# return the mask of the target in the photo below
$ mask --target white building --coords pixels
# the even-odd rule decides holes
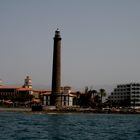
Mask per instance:
[[[67,106],[73,106],[74,104],[74,98],[76,97],[73,93],[72,95],[71,88],[72,87],[66,86],[65,87],[61,87],[61,105],[62,107]],[[51,91],[47,91],[47,92],[42,94],[43,96],[43,105],[46,106],[50,106],[50,101]]]
[[[123,106],[128,106],[138,108],[140,108],[140,83],[131,83],[127,84],[123,84],[117,85],[117,86],[108,98],[109,102],[112,102],[110,103],[118,105]]]

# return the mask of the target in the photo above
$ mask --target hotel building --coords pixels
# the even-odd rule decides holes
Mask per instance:
[[[131,83],[127,84],[123,84],[117,85],[117,86],[108,98],[108,101],[113,104],[119,106],[125,106],[137,108],[140,108],[140,83]]]

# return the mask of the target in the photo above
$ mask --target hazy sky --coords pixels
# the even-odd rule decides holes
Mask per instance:
[[[0,0],[0,77],[5,84],[22,84],[26,75],[30,75],[33,81],[33,85],[51,85],[52,67],[53,40],[55,29],[60,28],[62,39],[62,85],[68,85],[79,88],[80,87],[99,85],[108,85],[116,83],[122,83],[136,81],[134,82],[140,82],[140,0]]]

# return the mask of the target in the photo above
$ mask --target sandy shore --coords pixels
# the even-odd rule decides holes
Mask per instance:
[[[4,107],[0,107],[0,112],[2,111],[6,111],[10,112],[8,111],[15,112],[31,112],[32,111],[31,108],[12,108]]]

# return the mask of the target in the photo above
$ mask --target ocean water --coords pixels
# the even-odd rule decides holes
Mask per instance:
[[[110,114],[50,114],[32,113],[28,113],[4,112],[0,112],[0,140],[140,140],[140,115]]]

